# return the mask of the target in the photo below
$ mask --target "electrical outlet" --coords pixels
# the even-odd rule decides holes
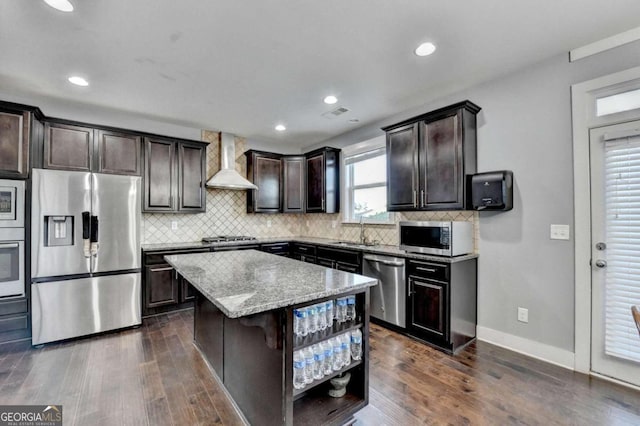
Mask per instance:
[[[269,218],[269,220],[267,220],[267,226],[269,229],[272,225],[272,222]]]
[[[528,323],[528,309],[520,307],[518,307],[518,321],[525,323]]]
[[[336,222],[335,220],[331,222],[331,225],[334,230],[337,226],[337,220]]]
[[[176,221],[171,221],[171,230],[175,230],[174,231],[178,229],[178,222]]]
[[[310,225],[310,223],[308,219],[306,222],[306,227],[309,227]]]
[[[552,224],[550,227],[550,239],[561,240],[570,240],[570,225]]]

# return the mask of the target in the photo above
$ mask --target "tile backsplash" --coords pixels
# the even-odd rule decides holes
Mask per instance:
[[[206,199],[207,205],[206,213],[194,214],[142,214],[142,242],[149,244],[199,241],[203,237],[219,235],[245,235],[259,237],[286,237],[303,236],[358,241],[360,234],[359,224],[342,223],[342,214],[250,214],[246,212],[246,191],[207,189]],[[441,221],[456,220],[474,222],[474,240],[478,240],[478,213],[470,211],[438,211],[436,212],[401,212],[395,214],[395,224],[385,225],[365,225],[365,234],[369,240],[376,240],[381,244],[398,245],[398,222],[404,220],[430,220]],[[219,132],[204,130],[201,138],[210,144],[207,148],[207,179],[219,170]],[[236,153],[236,168],[244,177],[246,174],[246,164],[244,155],[246,144],[244,139],[236,137],[235,141]],[[172,222],[177,223],[177,230],[172,230]]]

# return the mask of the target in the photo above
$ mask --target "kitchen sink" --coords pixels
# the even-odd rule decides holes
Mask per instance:
[[[336,245],[349,247],[362,248],[370,247],[378,245],[377,243],[372,243],[362,244],[354,242],[344,241],[339,241],[334,243]]]

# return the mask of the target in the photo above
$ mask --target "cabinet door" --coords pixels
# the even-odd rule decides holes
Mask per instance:
[[[324,154],[319,154],[306,159],[306,178],[307,182],[306,201],[306,212],[324,212],[325,208],[325,159]]]
[[[191,301],[195,299],[196,290],[183,278],[180,278],[180,303]]]
[[[29,132],[30,128],[29,124],[30,114],[27,112],[20,112],[4,111],[0,110],[0,176],[5,177],[22,178],[26,178],[28,174],[29,148]]]
[[[250,168],[249,173],[253,176],[250,176],[254,184],[258,186],[258,190],[252,190],[250,196],[252,205],[248,210],[253,212],[276,213],[281,211],[281,187],[282,165],[281,160],[279,155],[266,155],[253,153],[250,162]]]
[[[462,159],[462,139],[461,118],[459,113],[428,122],[423,122],[421,148],[420,180],[421,184],[420,193],[420,207],[428,209],[458,209],[463,207],[463,185],[464,181]]]
[[[80,171],[91,171],[92,167],[93,139],[93,129],[90,128],[54,123],[45,123],[44,153],[43,168]]]
[[[447,284],[429,280],[422,279],[418,277],[409,276],[410,304],[410,324],[413,329],[421,332],[425,332],[439,338],[448,339],[446,310],[448,305]]]
[[[178,281],[175,276],[174,270],[169,264],[163,264],[146,267],[145,288],[145,304],[144,308],[152,308],[179,303],[178,295],[179,289]]]
[[[139,136],[103,130],[97,130],[97,156],[98,172],[103,173],[130,175],[135,175],[139,176],[141,171],[141,139]]]
[[[144,212],[165,211],[170,211],[175,210],[176,187],[175,154],[175,142],[159,139],[145,138],[145,144],[144,167],[145,171],[144,194]]]
[[[399,211],[412,210],[417,208],[418,187],[417,175],[418,165],[418,127],[416,123],[410,125],[388,131],[386,136],[387,152],[387,211]]]
[[[179,181],[180,188],[178,196],[179,200],[178,206],[178,210],[182,211],[197,212],[204,212],[206,208],[205,175],[205,161],[206,157],[205,150],[205,146],[193,144],[179,143]]]
[[[305,157],[286,157],[282,159],[283,167],[283,174],[284,178],[283,187],[283,212],[288,213],[304,213],[304,175]]]

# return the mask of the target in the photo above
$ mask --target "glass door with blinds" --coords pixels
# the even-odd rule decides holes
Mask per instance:
[[[591,264],[592,270],[592,310],[591,371],[639,386],[640,386],[640,335],[632,314],[632,306],[640,306],[640,121],[624,123],[590,130],[592,246]]]

